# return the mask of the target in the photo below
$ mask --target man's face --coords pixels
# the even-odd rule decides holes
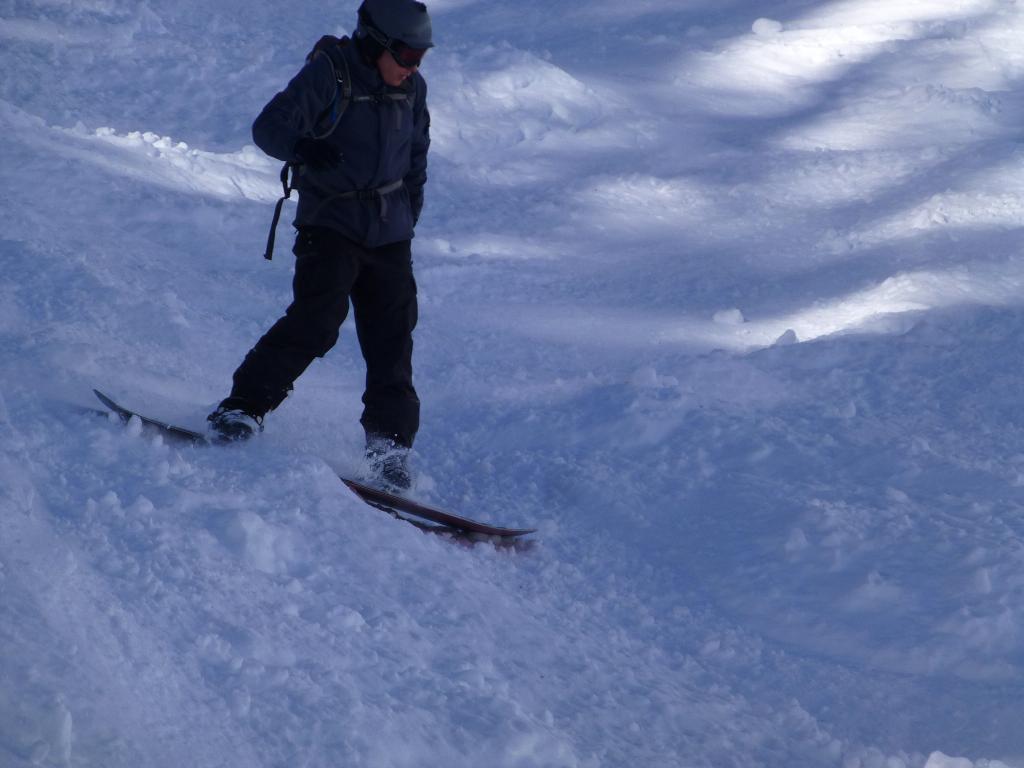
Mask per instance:
[[[407,78],[411,76],[418,68],[415,66],[407,67],[400,65],[389,51],[384,51],[378,59],[377,64],[378,69],[382,78],[387,85],[394,87],[401,86]]]

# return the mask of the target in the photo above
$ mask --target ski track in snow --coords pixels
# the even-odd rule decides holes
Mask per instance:
[[[5,136],[0,192],[0,765],[7,766],[803,766],[965,768],[1024,766],[1019,714],[1024,693],[1024,427],[1018,406],[1024,342],[1022,8],[1011,0],[749,0],[572,4],[432,2],[438,46],[426,60],[434,135],[426,207],[414,246],[421,303],[415,368],[425,416],[416,454],[419,497],[493,523],[539,527],[531,551],[455,547],[362,505],[335,477],[359,461],[362,367],[351,324],[332,353],[310,369],[257,442],[235,450],[188,448],[83,411],[97,386],[129,406],[199,429],[243,353],[289,301],[291,264],[284,225],[274,262],[261,260],[279,167],[250,144],[249,123],[321,34],[347,32],[355,2],[328,16],[318,3],[148,3],[131,0],[13,0],[0,9],[0,122]]]

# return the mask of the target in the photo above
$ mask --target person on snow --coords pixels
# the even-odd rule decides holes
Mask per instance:
[[[406,461],[419,426],[420,403],[412,381],[412,333],[417,321],[417,291],[412,269],[411,240],[423,205],[430,123],[426,102],[426,84],[418,69],[426,50],[433,47],[431,23],[425,4],[411,0],[365,0],[358,10],[358,23],[352,39],[322,38],[298,75],[266,105],[252,127],[255,143],[269,155],[292,165],[299,198],[295,224],[293,299],[285,313],[254,345],[234,374],[231,392],[207,418],[217,439],[228,441],[245,440],[262,430],[264,416],[281,404],[308,365],[333,347],[352,303],[360,348],[367,367],[362,417],[370,476],[394,490],[408,489],[411,480]]]

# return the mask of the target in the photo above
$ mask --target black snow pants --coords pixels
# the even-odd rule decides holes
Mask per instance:
[[[419,426],[419,400],[412,383],[412,333],[417,321],[417,292],[412,270],[411,243],[407,240],[375,248],[366,248],[325,227],[303,227],[298,234],[293,251],[296,257],[292,302],[285,313],[255,345],[234,374],[231,398],[243,401],[258,415],[274,409],[285,399],[295,381],[316,357],[323,357],[336,343],[341,325],[348,315],[350,298],[354,311],[357,335],[366,366],[366,379],[361,422],[368,437],[385,437],[410,448]]]

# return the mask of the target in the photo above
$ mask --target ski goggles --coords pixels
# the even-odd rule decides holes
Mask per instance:
[[[391,40],[384,46],[399,66],[406,68],[415,68],[419,67],[427,50],[414,48],[398,40]]]
[[[368,35],[386,50],[400,67],[411,69],[420,66],[427,49],[413,48],[400,40],[389,37],[371,25],[365,25],[364,29]]]

